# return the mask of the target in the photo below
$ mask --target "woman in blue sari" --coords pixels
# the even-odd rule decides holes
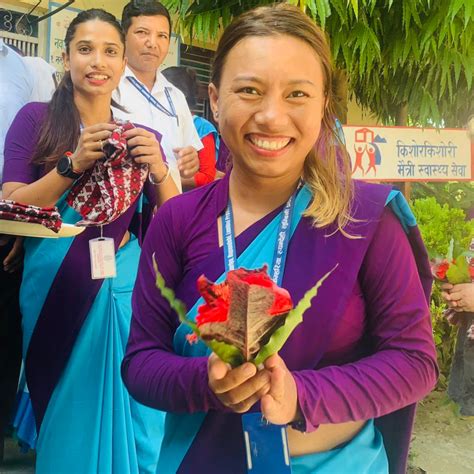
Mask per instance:
[[[114,195],[121,196],[121,208],[113,207],[115,214],[106,216],[105,225],[91,225],[76,237],[56,239],[26,238],[24,272],[20,298],[23,321],[26,376],[37,432],[37,473],[154,473],[162,432],[162,414],[133,401],[121,382],[120,365],[128,335],[131,315],[131,294],[136,274],[142,239],[155,207],[177,193],[162,156],[158,133],[137,126],[121,133],[124,149],[122,159],[131,165],[114,168]],[[82,12],[72,21],[66,33],[64,58],[66,73],[49,104],[30,103],[19,112],[6,138],[3,193],[5,198],[42,207],[57,205],[64,223],[75,224],[84,217],[83,211],[67,203],[69,190],[98,167],[108,152],[112,132],[118,128],[111,113],[112,95],[125,68],[123,32],[115,18],[104,10],[94,9]],[[116,278],[91,279],[89,241],[101,236],[112,239],[116,254]],[[96,196],[85,188],[86,202],[93,208],[98,205]],[[146,178],[135,169],[143,169],[151,178]]]
[[[434,387],[437,371],[428,304],[431,280],[428,261],[415,221],[403,197],[386,186],[351,181],[350,159],[335,132],[330,51],[323,32],[297,8],[281,3],[249,11],[234,21],[223,33],[216,52],[209,91],[212,110],[234,165],[222,180],[169,200],[157,213],[145,240],[132,302],[133,319],[123,370],[124,379],[133,396],[147,405],[167,411],[164,437],[157,472],[161,474],[279,472],[309,473],[328,474],[356,473],[361,474],[405,473],[415,403]],[[166,283],[186,305],[191,320],[202,303],[195,280],[203,274],[212,281],[222,281],[228,271],[237,266],[253,270],[267,263],[272,280],[287,290],[295,303],[325,274],[333,269],[302,319],[279,353],[269,357],[261,368],[247,362],[233,369],[208,351],[203,343],[193,344],[188,331],[155,287],[154,259]],[[216,299],[223,292],[210,289],[206,301]],[[219,305],[219,321],[229,316]],[[261,415],[272,425],[267,430]]]

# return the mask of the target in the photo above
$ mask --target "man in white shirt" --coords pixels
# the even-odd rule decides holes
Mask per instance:
[[[126,35],[126,54],[128,65],[114,96],[115,101],[125,108],[129,113],[114,109],[114,116],[156,129],[162,136],[161,142],[173,179],[181,190],[181,178],[191,178],[199,168],[198,150],[203,147],[193,123],[192,116],[183,93],[165,79],[158,69],[168,53],[171,30],[171,22],[168,10],[160,2],[131,2],[125,5],[122,16],[122,26]]]
[[[2,38],[0,38],[0,185],[3,171],[4,153],[4,144],[6,135],[11,124],[17,113],[30,99],[33,89],[33,83],[31,78],[21,56],[5,44]]]
[[[56,68],[40,57],[24,56],[23,60],[28,69],[30,77],[34,79],[34,86],[32,94],[30,98],[30,102],[49,102],[56,88],[56,82],[55,78]]]
[[[10,421],[15,399],[21,360],[21,318],[18,302],[18,295],[21,279],[21,272],[17,271],[16,264],[9,266],[16,258],[21,241],[4,235],[0,235],[0,388],[0,464],[3,458],[4,444],[3,440],[5,429]],[[20,55],[6,45],[0,37],[0,186],[3,169],[5,137],[9,128],[19,109],[29,101],[33,88],[31,79]]]

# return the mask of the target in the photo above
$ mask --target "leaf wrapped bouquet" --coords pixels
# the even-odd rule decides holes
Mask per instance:
[[[225,362],[235,367],[247,361],[251,362],[258,366],[269,357],[280,350],[296,326],[302,322],[304,313],[311,305],[311,301],[317,294],[319,288],[336,267],[324,275],[304,296],[295,307],[287,290],[281,288],[272,281],[267,272],[267,266],[254,270],[241,268],[227,272],[225,281],[221,283],[213,283],[203,275],[199,277],[197,283],[199,291],[205,302],[199,307],[195,321],[188,319],[185,306],[166,285],[154,260],[156,276],[156,285],[163,296],[177,313],[181,322],[189,326],[193,332],[187,339],[191,344],[199,338]]]

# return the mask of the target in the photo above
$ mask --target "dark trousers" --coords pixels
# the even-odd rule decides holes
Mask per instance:
[[[13,273],[6,273],[3,269],[3,261],[11,249],[14,239],[6,245],[0,247],[0,462],[3,457],[3,438],[7,427],[11,418],[15,400],[21,363],[22,336],[21,325],[21,317],[19,307],[19,289],[21,281],[21,271]]]

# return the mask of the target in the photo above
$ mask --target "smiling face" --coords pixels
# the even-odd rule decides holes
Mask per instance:
[[[63,54],[65,70],[70,72],[75,92],[87,95],[97,95],[112,94],[113,90],[117,87],[124,70],[126,62],[124,58],[124,46],[117,30],[110,23],[95,19],[78,24],[69,46],[69,52]]]
[[[305,159],[318,138],[325,105],[324,82],[320,61],[313,49],[304,41],[288,35],[252,36],[241,40],[230,50],[224,64],[218,90],[212,83],[209,88],[212,110],[217,111],[220,131],[226,144],[232,153],[234,165],[254,175],[264,177],[280,177],[287,176],[296,179],[301,175]]]
[[[139,72],[146,73],[155,72],[167,56],[170,44],[170,29],[168,19],[163,15],[145,16],[141,15],[131,19],[131,24],[126,34],[126,54],[130,68],[135,72]]]

